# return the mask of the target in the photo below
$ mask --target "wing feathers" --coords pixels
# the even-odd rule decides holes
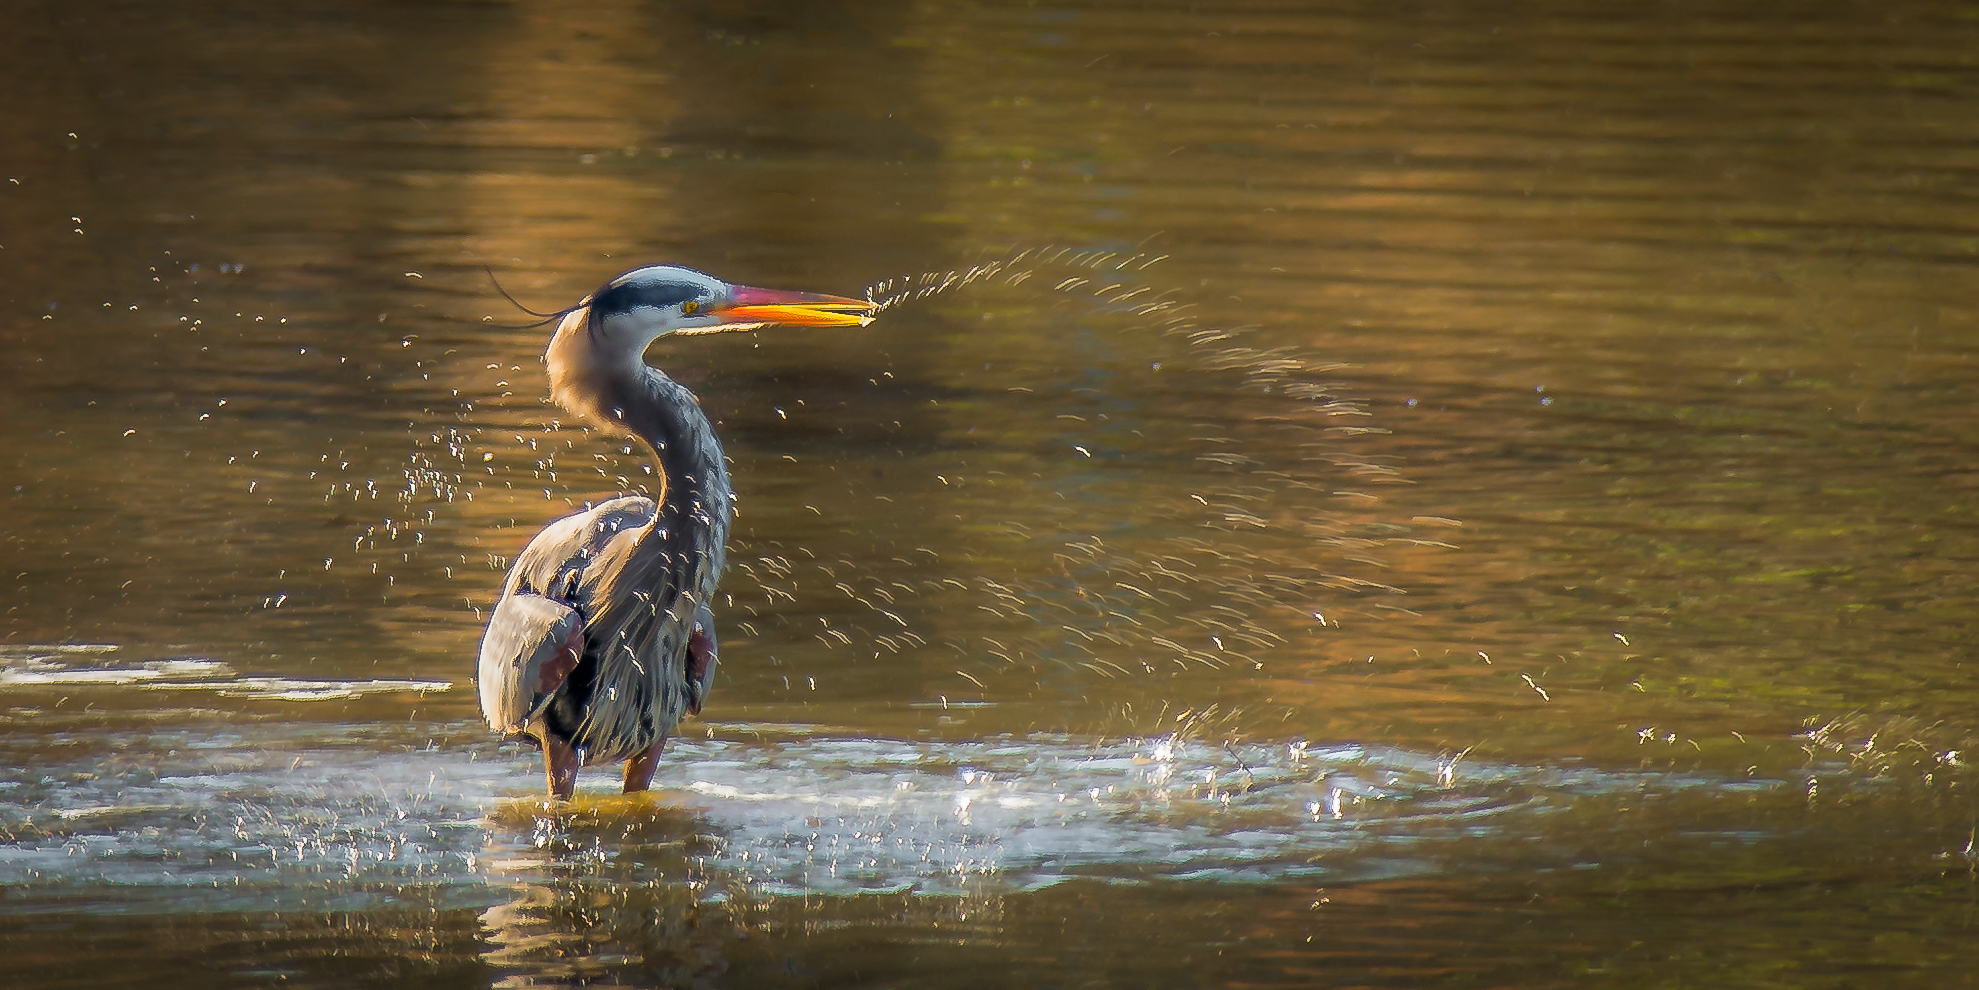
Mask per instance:
[[[575,664],[575,659],[562,657],[573,634],[581,634],[583,619],[573,608],[534,594],[520,593],[506,596],[498,605],[483,639],[479,661],[479,690],[482,709],[493,729],[512,734],[517,733],[541,709]]]

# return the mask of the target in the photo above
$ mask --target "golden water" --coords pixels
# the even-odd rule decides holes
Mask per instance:
[[[1975,346],[1974,20],[1954,4],[1686,9],[928,4],[707,8],[622,3],[344,4],[300,8],[90,3],[23,7],[0,35],[0,417],[0,937],[24,985],[1402,985],[1962,985],[1975,922],[1974,777]],[[751,284],[887,299],[872,326],[660,341],[648,358],[696,389],[722,429],[740,496],[715,696],[672,748],[653,799],[619,799],[593,770],[574,808],[544,809],[534,755],[487,736],[468,680],[478,632],[508,558],[554,514],[651,481],[639,456],[576,427],[543,400],[542,330],[520,330],[483,269],[535,309],[562,307],[625,267],[664,259]]]

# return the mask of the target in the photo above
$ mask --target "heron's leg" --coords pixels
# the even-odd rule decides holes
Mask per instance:
[[[546,763],[546,773],[549,791],[553,799],[568,800],[573,796],[579,760],[574,746],[551,730],[539,717],[534,724],[532,733],[541,741]],[[538,675],[537,694],[542,695],[556,691],[580,662],[584,647],[584,630],[581,625],[571,631],[557,655],[543,665]]]
[[[627,762],[623,789],[625,793],[648,790],[666,740],[664,737],[643,753]]]
[[[544,728],[541,735],[546,762],[547,781],[551,796],[560,800],[569,800],[573,796],[578,764],[578,756],[575,748],[567,741]]]
[[[686,660],[686,675],[689,713],[699,715],[712,684],[717,663],[718,649],[711,612],[704,604],[697,613],[689,639]]]
[[[538,695],[547,695],[562,685],[581,660],[585,648],[584,627],[580,625],[571,631],[559,652],[550,660],[544,663],[539,671],[536,691]]]

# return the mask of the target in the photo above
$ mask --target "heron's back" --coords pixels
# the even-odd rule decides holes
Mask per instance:
[[[480,660],[480,691],[484,714],[497,730],[517,731],[532,717],[543,717],[549,729],[586,751],[590,760],[628,759],[643,752],[670,732],[688,706],[683,658],[696,612],[712,594],[721,564],[676,527],[659,524],[660,506],[644,496],[626,496],[559,519],[540,532],[514,562],[483,642]],[[539,673],[580,621],[584,630],[584,654],[563,683],[550,692],[537,691]]]

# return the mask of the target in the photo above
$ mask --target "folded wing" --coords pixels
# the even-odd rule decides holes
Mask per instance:
[[[480,648],[478,680],[482,711],[492,727],[507,734],[520,734],[527,722],[541,711],[581,657],[583,617],[571,607],[533,593],[518,593],[503,597],[490,621]]]

